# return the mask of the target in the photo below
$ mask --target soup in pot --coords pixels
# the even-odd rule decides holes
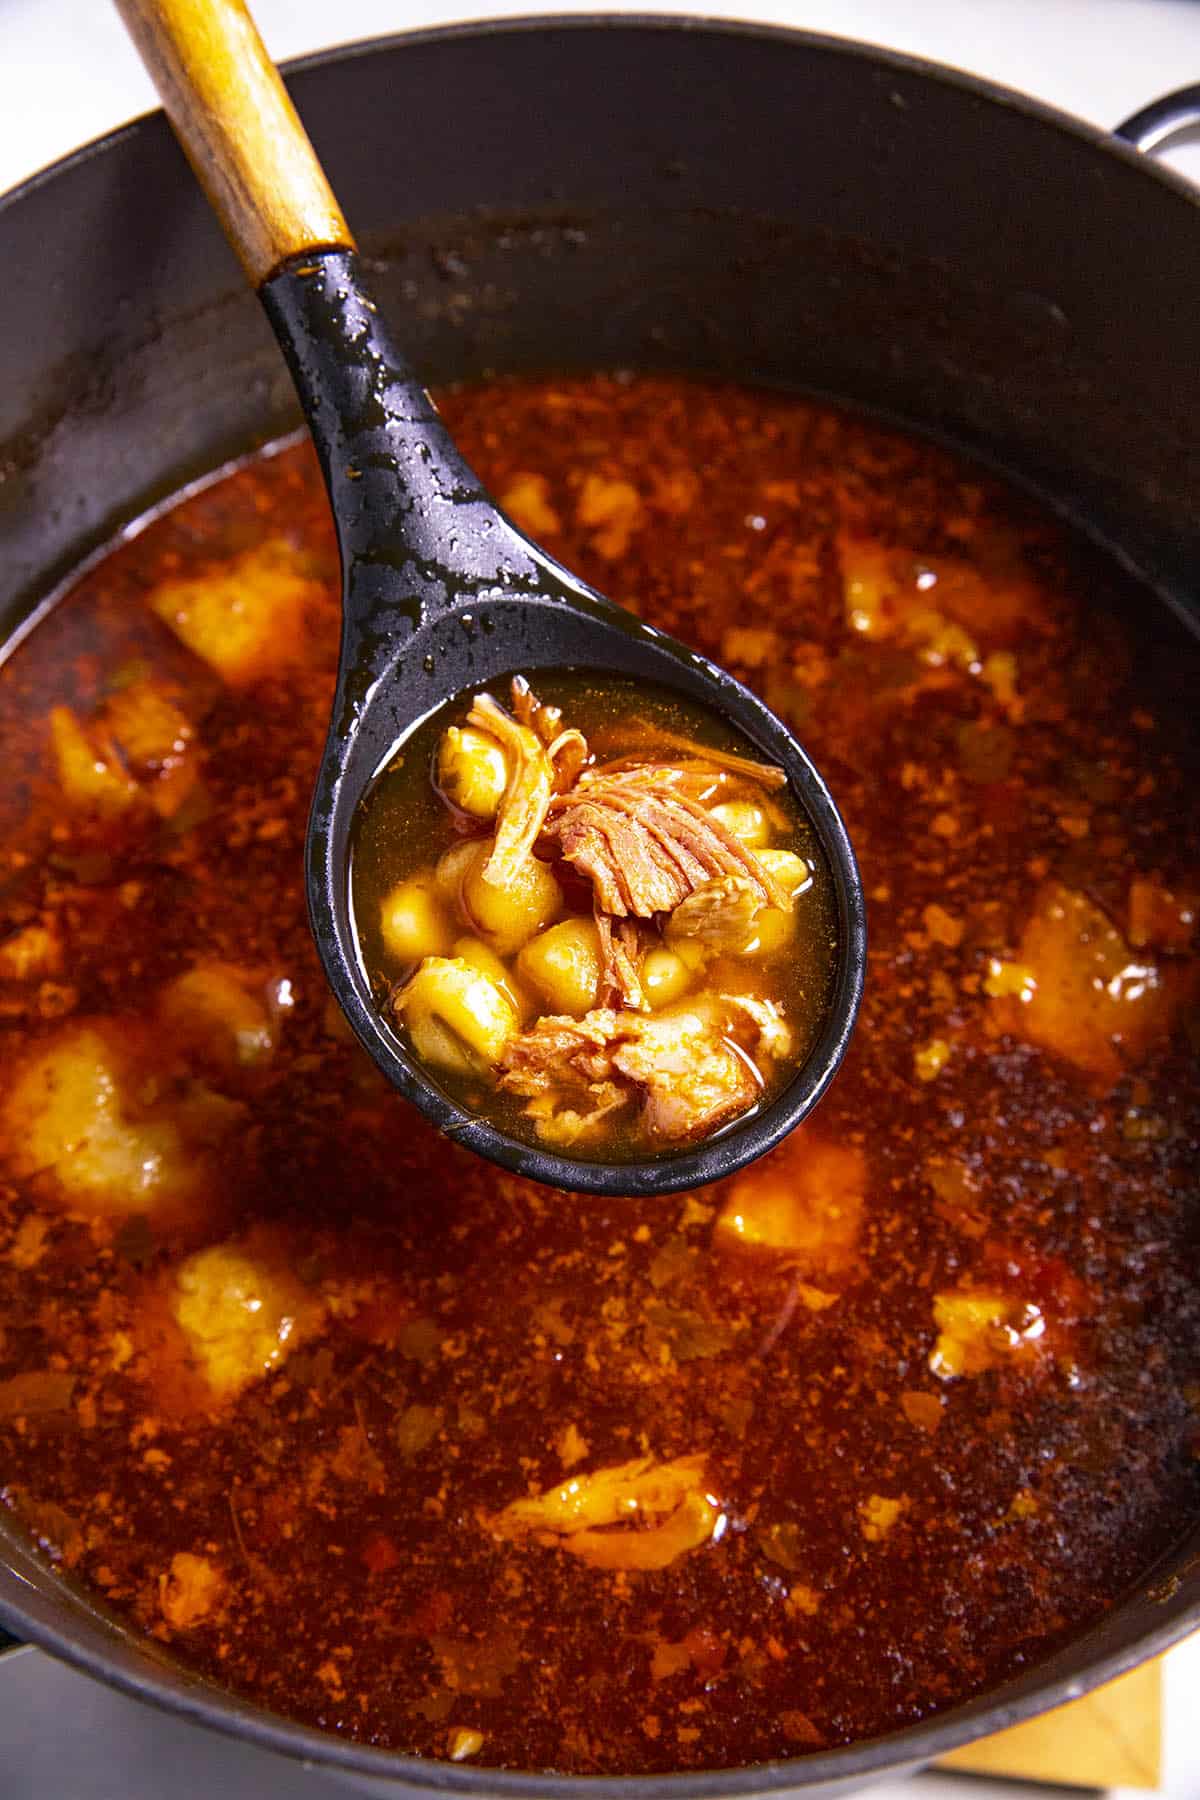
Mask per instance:
[[[718,1768],[840,1745],[923,1719],[1026,1667],[1094,1622],[1200,1515],[1199,1027],[1196,647],[1130,579],[970,464],[872,424],[791,397],[655,377],[495,382],[445,397],[449,425],[506,509],[568,565],[733,670],[795,729],[831,781],[862,864],[872,939],[862,1016],[844,1069],[817,1113],[769,1156],[717,1186],[666,1199],[589,1199],[527,1184],[455,1148],[399,1099],[352,1040],[326,986],[305,924],[300,851],[333,685],[340,610],[333,534],[310,448],[291,443],[221,473],[117,543],[23,639],[0,675],[0,1500],[55,1566],[196,1671],[270,1709],[360,1741],[438,1758],[583,1774]]]
[[[399,746],[359,807],[350,882],[361,953],[380,1009],[416,1054],[464,1104],[518,1137],[609,1163],[710,1138],[773,1100],[806,1059],[825,1020],[838,951],[832,879],[823,853],[781,770],[752,756],[743,738],[699,707],[629,679],[553,675],[512,679],[512,712],[486,691],[443,708]]]

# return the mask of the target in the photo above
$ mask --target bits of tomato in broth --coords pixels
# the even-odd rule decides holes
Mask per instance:
[[[592,1160],[618,1161],[702,1140],[770,1102],[807,1058],[826,1015],[838,949],[831,876],[814,832],[779,771],[753,758],[744,739],[706,710],[642,683],[542,672],[513,684],[514,718],[490,693],[449,703],[398,748],[360,807],[352,848],[351,889],[362,958],[383,1016],[399,1027],[414,1053],[461,1103],[514,1135]]]
[[[729,1767],[874,1737],[980,1693],[1091,1627],[1200,1517],[1197,985],[1196,647],[1151,595],[976,469],[936,449],[792,397],[657,378],[506,382],[443,397],[448,424],[505,506],[567,564],[740,675],[797,731],[831,781],[859,854],[872,919],[867,987],[853,1047],[821,1111],[761,1162],[711,1189],[668,1199],[587,1199],[528,1185],[446,1142],[387,1086],[332,1005],[304,920],[301,849],[338,655],[338,574],[326,502],[307,446],[259,458],[190,495],[89,569],[0,669],[0,1506],[66,1575],[197,1673],[266,1707],[362,1742],[498,1766],[596,1775]]]

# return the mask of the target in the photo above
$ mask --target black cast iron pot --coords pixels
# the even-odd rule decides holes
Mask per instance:
[[[433,383],[495,371],[651,366],[800,387],[861,403],[988,459],[1115,549],[1176,614],[1146,621],[1165,634],[1195,628],[1200,545],[1200,204],[1190,187],[1146,165],[1130,147],[1003,91],[893,55],[800,34],[671,18],[511,22],[413,35],[312,58],[292,70],[292,92],[362,242],[398,338]],[[83,150],[0,204],[0,642],[16,640],[41,598],[122,524],[205,469],[295,426],[296,406],[279,352],[160,114]],[[847,1791],[1070,1698],[1164,1648],[1200,1623],[1200,1534],[1195,1532],[1086,1635],[997,1689],[923,1725],[796,1762],[690,1776],[582,1781],[431,1763],[355,1746],[264,1712],[198,1678],[41,1563],[0,1512],[0,1618],[14,1631],[131,1693],[346,1776],[373,1790],[631,1800]],[[1148,133],[1169,117],[1153,110],[1137,122]]]

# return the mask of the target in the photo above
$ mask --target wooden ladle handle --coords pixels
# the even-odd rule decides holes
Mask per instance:
[[[290,257],[321,248],[353,249],[355,243],[309,139],[243,0],[114,0],[155,86],[175,131],[252,284],[257,288]]]

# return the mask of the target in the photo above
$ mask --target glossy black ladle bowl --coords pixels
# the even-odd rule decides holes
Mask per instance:
[[[244,8],[227,0],[210,8],[168,0],[117,0],[179,136],[259,293],[289,365],[316,446],[332,505],[342,564],[343,632],[331,726],[316,783],[306,842],[306,886],[311,925],[329,982],[356,1035],[396,1088],[446,1134],[493,1162],[554,1186],[605,1194],[664,1193],[717,1180],[765,1153],[812,1110],[836,1073],[855,1023],[866,966],[865,906],[856,861],[842,820],[818,771],[780,720],[730,675],[580,582],[519,531],[495,505],[456,448],[422,383],[399,355],[364,287],[352,240],[301,126]],[[349,889],[352,829],[359,803],[400,742],[445,702],[488,683],[551,668],[644,679],[709,707],[744,734],[749,749],[783,769],[831,871],[837,922],[836,962],[825,1023],[807,1058],[777,1097],[697,1145],[640,1159],[609,1162],[555,1155],[509,1135],[454,1100],[381,1015],[360,958]]]

